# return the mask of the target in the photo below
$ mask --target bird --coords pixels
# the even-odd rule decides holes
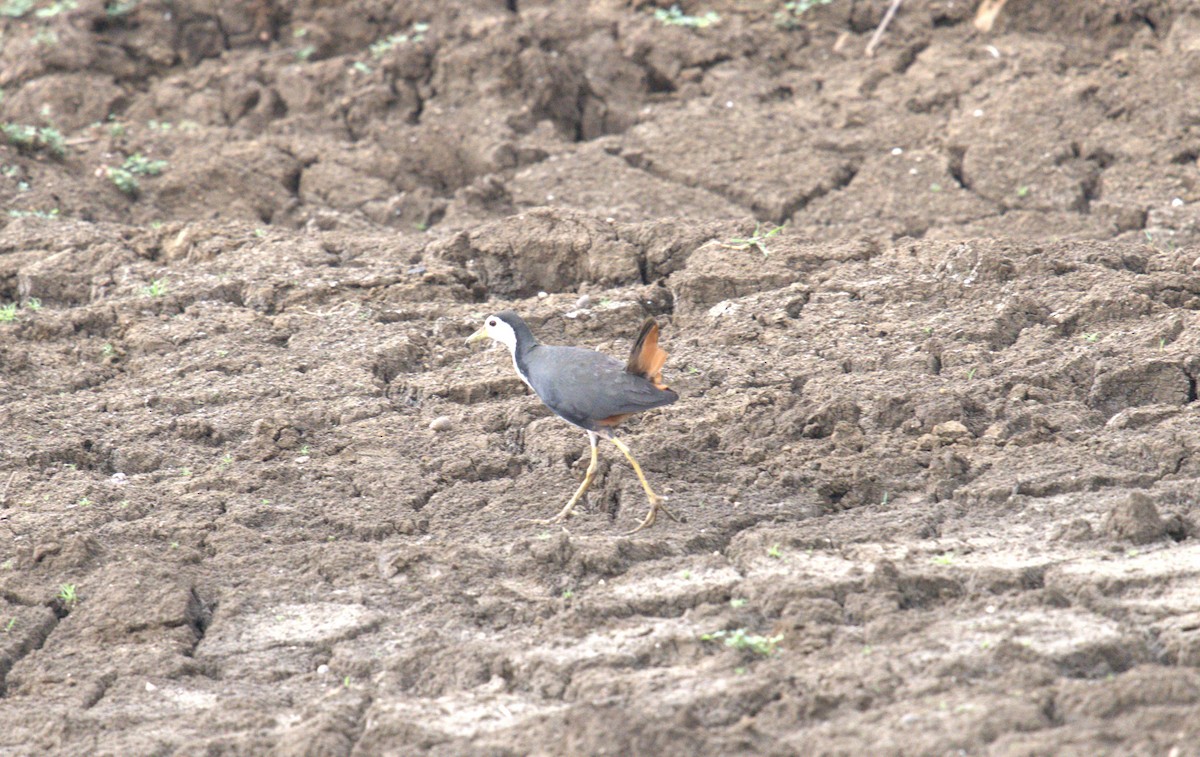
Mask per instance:
[[[653,490],[629,448],[615,433],[616,426],[631,415],[674,403],[680,395],[663,383],[662,369],[669,355],[659,347],[659,326],[653,317],[646,319],[625,363],[598,351],[578,347],[541,344],[521,317],[511,309],[488,316],[481,327],[467,338],[467,345],[489,338],[503,344],[509,351],[517,374],[549,409],[561,418],[586,431],[591,449],[591,458],[582,483],[559,513],[542,523],[560,523],[572,515],[575,506],[590,487],[598,466],[598,444],[601,437],[610,440],[624,455],[637,475],[649,502],[649,511],[639,525],[628,534],[633,534],[654,525],[660,512],[678,521]]]

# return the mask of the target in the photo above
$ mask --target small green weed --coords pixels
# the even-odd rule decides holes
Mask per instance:
[[[732,631],[723,630],[701,635],[700,640],[705,641],[712,641],[723,639],[726,646],[742,651],[750,651],[760,656],[767,657],[775,654],[777,646],[784,638],[782,634],[769,637],[748,634],[743,627]]]
[[[25,307],[35,312],[42,309],[43,305],[40,299],[33,297],[29,297],[25,303]]]
[[[16,617],[12,617],[5,626],[4,633],[10,633],[15,626],[16,622]]]
[[[17,303],[8,303],[0,307],[0,322],[5,323],[12,322],[17,319]]]
[[[78,4],[77,0],[56,0],[47,6],[39,9],[33,14],[39,18],[52,18],[65,12],[77,8]]]
[[[778,27],[784,29],[795,29],[799,24],[799,18],[814,7],[830,5],[834,0],[797,0],[784,3],[784,9],[775,14],[775,22]]]
[[[148,286],[142,287],[142,293],[146,296],[156,298],[164,295],[168,292],[165,280],[161,279],[153,279]]]
[[[51,126],[41,127],[26,124],[10,123],[2,123],[0,127],[0,131],[10,143],[20,151],[27,152],[43,151],[57,158],[62,158],[65,154],[66,147],[64,138],[59,130]]]
[[[57,598],[66,609],[72,609],[78,600],[75,584],[61,584]]]
[[[766,257],[770,254],[765,241],[778,234],[783,230],[784,226],[777,226],[764,233],[761,224],[757,224],[754,232],[749,238],[734,238],[721,244],[727,249],[746,250],[753,248],[758,250]]]
[[[1016,193],[1019,198],[1024,198],[1029,195],[1031,190],[1029,186],[1023,186],[1019,186],[1016,190]]]
[[[573,590],[569,589],[564,589],[561,595],[563,600],[568,600],[573,598],[574,594]]]
[[[29,12],[34,7],[34,0],[7,0],[0,5],[0,16],[15,18],[20,18]]]
[[[116,356],[116,349],[111,343],[107,343],[102,346],[101,351],[102,356],[106,358]]]
[[[744,598],[731,598],[730,603],[731,607],[737,609],[745,606],[748,600]]]
[[[768,548],[767,553],[768,557],[775,559],[779,559],[783,556],[779,544],[775,544]]]
[[[377,59],[382,57],[395,47],[410,42],[418,43],[423,41],[426,33],[429,29],[429,23],[418,22],[413,24],[408,32],[390,35],[373,43],[369,47],[372,57]]]
[[[77,0],[57,0],[44,7],[38,9],[34,14],[38,18],[52,18],[70,10],[77,8],[78,4]]]
[[[106,5],[105,10],[106,15],[110,18],[119,18],[125,16],[139,5],[140,0],[126,0],[122,1],[114,2]]]
[[[80,507],[89,507],[92,505],[92,501],[86,496],[78,500],[76,504]]]
[[[955,556],[954,552],[948,552],[931,557],[931,562],[937,565],[944,566],[950,566],[954,564]]]
[[[1096,343],[1100,337],[1099,333],[1093,332],[1083,333],[1083,338],[1085,342],[1092,343]]]
[[[678,26],[688,28],[705,28],[719,23],[720,17],[718,13],[710,11],[701,16],[686,15],[677,5],[673,5],[668,9],[656,9],[653,16],[664,25]]]
[[[373,71],[369,65],[361,61],[356,61],[352,64],[352,68],[359,73],[366,75],[370,75]]]
[[[131,172],[123,168],[111,167],[107,167],[106,172],[109,179],[119,191],[131,197],[135,197],[140,191],[140,184]]]
[[[138,153],[136,153],[126,158],[122,166],[122,169],[132,174],[147,176],[156,176],[161,174],[168,166],[167,160],[152,160]]]

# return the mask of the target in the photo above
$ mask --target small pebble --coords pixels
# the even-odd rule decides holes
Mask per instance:
[[[145,684],[145,690],[148,692],[152,692],[156,691],[158,687],[151,682],[147,681]]]
[[[1183,207],[1184,203],[1183,199],[1177,197],[1172,200],[1171,205],[1174,207]]]
[[[591,300],[590,296],[585,294],[578,298],[575,304],[575,309],[584,309],[590,306]]]
[[[329,673],[329,666],[326,664],[322,664],[318,666],[318,667],[316,672],[320,675],[325,675]]]
[[[432,421],[429,426],[430,429],[437,432],[442,432],[449,431],[452,427],[453,424],[451,419],[446,416],[440,416]]]
[[[548,292],[544,291],[539,291],[537,295],[539,299],[543,299],[548,297],[549,296]]]
[[[300,464],[307,463],[311,458],[307,455],[303,455],[295,458],[293,462]]]

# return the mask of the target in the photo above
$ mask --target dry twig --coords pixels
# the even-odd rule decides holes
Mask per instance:
[[[978,31],[985,33],[990,32],[994,24],[996,19],[1003,8],[1007,0],[982,0],[978,8],[973,24]]]
[[[3,508],[6,504],[9,489],[18,472],[14,470],[9,477],[2,490],[0,490],[0,508]]]
[[[867,57],[873,57],[875,50],[887,28],[896,14],[903,0],[892,0],[886,12],[867,45],[865,52]]]

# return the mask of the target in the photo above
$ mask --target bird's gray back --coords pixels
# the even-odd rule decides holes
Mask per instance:
[[[669,404],[678,398],[674,392],[661,390],[647,379],[626,372],[624,363],[601,353],[583,348],[539,345],[525,356],[531,385],[541,400],[557,414],[570,422],[592,430],[596,429],[596,422],[615,415],[634,413]]]

